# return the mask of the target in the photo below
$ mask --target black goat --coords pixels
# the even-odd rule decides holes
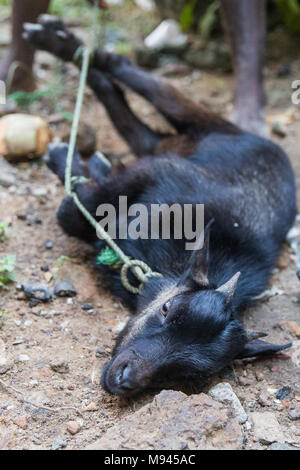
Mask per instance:
[[[218,371],[233,359],[276,352],[289,346],[277,346],[248,336],[237,316],[251,300],[265,289],[279,252],[280,246],[296,215],[295,188],[294,176],[289,162],[283,151],[273,143],[245,132],[184,97],[169,84],[139,69],[126,58],[97,50],[94,55],[89,71],[88,83],[107,110],[114,124],[139,159],[131,167],[112,170],[95,156],[91,157],[89,164],[84,164],[77,153],[73,167],[73,175],[89,175],[90,181],[75,187],[79,198],[94,216],[98,205],[111,202],[117,209],[120,195],[128,196],[128,204],[141,203],[148,207],[152,204],[205,204],[205,225],[213,218],[215,222],[206,230],[203,248],[192,253],[184,249],[185,240],[162,240],[132,239],[118,240],[119,245],[127,255],[144,261],[164,276],[151,278],[139,296],[128,293],[121,284],[119,274],[103,267],[109,279],[109,288],[137,313],[129,322],[119,337],[112,358],[103,371],[101,384],[109,392],[121,395],[133,394],[162,378],[185,378],[197,375],[207,376]],[[43,17],[37,25],[25,24],[25,36],[35,47],[49,51],[66,61],[72,61],[81,42],[65,28],[61,21]],[[148,100],[164,115],[177,131],[177,135],[163,135],[152,130],[140,121],[129,108],[117,81],[121,82]],[[103,246],[92,228],[78,211],[71,198],[66,198],[58,211],[58,221],[66,232],[93,244],[98,254]],[[67,149],[66,145],[50,149],[48,164],[63,182]]]

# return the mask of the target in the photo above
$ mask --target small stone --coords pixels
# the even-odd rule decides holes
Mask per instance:
[[[55,439],[52,444],[51,446],[51,450],[58,450],[64,448],[68,447],[67,446],[67,443],[61,439]]]
[[[65,280],[62,280],[55,285],[54,290],[54,295],[60,297],[69,297],[69,298],[77,295],[77,292],[75,288],[72,284]]]
[[[267,391],[262,391],[258,398],[258,402],[261,406],[266,407],[271,406],[272,403],[269,395]]]
[[[20,428],[24,430],[26,430],[28,426],[27,420],[27,416],[19,416],[13,419],[14,424],[15,424]]]
[[[80,431],[81,427],[80,423],[79,423],[76,421],[69,421],[67,424],[67,429],[70,433],[70,434],[74,435],[78,433]]]
[[[81,307],[81,309],[86,311],[91,310],[93,310],[94,306],[93,308],[93,305],[89,304],[83,304]]]
[[[291,421],[295,421],[300,419],[300,409],[296,410],[289,410],[288,414],[289,418]]]
[[[269,446],[267,450],[275,451],[277,450],[281,451],[292,450],[300,450],[296,448],[289,445],[285,443],[276,442]]]
[[[259,380],[259,382],[264,380],[264,374],[258,371],[256,371],[255,375],[258,382]]]
[[[17,217],[20,221],[21,220],[25,221],[27,218],[27,214],[24,212],[21,211],[17,213]]]
[[[97,348],[96,353],[97,354],[95,354],[97,358],[99,358],[107,355],[106,351],[105,351],[101,348]]]
[[[238,398],[234,392],[230,384],[225,382],[223,382],[210,389],[208,393],[213,399],[220,402],[224,404],[230,404],[234,411],[234,415],[237,419],[240,424],[246,423],[248,417]]]
[[[267,412],[254,412],[249,416],[253,424],[253,431],[255,440],[260,442],[263,444],[270,444],[274,442],[283,441],[285,440],[279,424],[275,415],[273,412],[265,411]]]
[[[20,354],[19,357],[19,361],[24,362],[26,362],[30,360],[29,356],[25,354]]]
[[[53,248],[53,242],[49,240],[47,241],[46,241],[44,245],[46,249],[50,249],[49,250]]]
[[[32,192],[33,196],[39,197],[44,196],[44,197],[47,196],[47,189],[43,187],[39,187],[41,188],[34,188]]]
[[[49,271],[49,267],[46,265],[42,265],[44,266],[40,266],[42,267],[40,268],[42,272],[48,272]]]
[[[69,372],[69,366],[67,362],[63,359],[59,359],[52,361],[50,364],[51,369],[55,372],[62,374],[65,374]]]
[[[98,411],[99,407],[95,404],[97,403],[92,402],[89,404],[80,411],[85,412],[89,412]]]
[[[276,399],[281,400],[285,399],[288,395],[290,395],[292,391],[291,387],[287,386],[283,387],[278,391],[276,395]]]
[[[50,272],[45,272],[44,277],[47,282],[50,283],[53,277],[53,274]]]
[[[287,126],[282,122],[278,121],[272,124],[272,128],[271,129],[273,134],[277,135],[279,137],[283,138],[287,136],[288,132]]]
[[[25,293],[26,297],[35,301],[40,302],[48,302],[52,297],[52,295],[47,285],[42,284],[33,282],[31,281],[27,281],[22,285],[24,293]]]
[[[27,299],[25,298],[27,298],[25,293],[23,292],[18,292],[16,296],[16,299],[20,301],[25,300]]]
[[[252,381],[250,380],[246,377],[240,376],[238,379],[240,385],[245,386],[251,385]]]
[[[187,41],[187,36],[181,33],[180,25],[176,21],[172,19],[166,19],[145,39],[145,46],[151,49],[160,49],[168,47],[182,47]]]
[[[299,326],[296,322],[290,321],[288,321],[287,324],[291,331],[299,338],[300,338],[300,324]]]

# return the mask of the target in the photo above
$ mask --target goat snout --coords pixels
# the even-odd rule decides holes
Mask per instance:
[[[104,388],[110,393],[120,395],[132,395],[145,388],[151,379],[151,372],[147,363],[136,355],[134,351],[126,350],[121,353],[114,359],[108,365],[104,371],[102,377],[101,382]]]

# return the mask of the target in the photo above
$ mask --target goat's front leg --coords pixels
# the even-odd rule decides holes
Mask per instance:
[[[119,204],[119,196],[127,196],[129,204],[138,197],[138,194],[145,189],[147,185],[151,185],[155,184],[155,172],[151,163],[151,159],[145,159],[136,163],[134,166],[116,170],[112,168],[95,154],[91,158],[88,164],[82,161],[78,152],[75,152],[72,170],[72,176],[84,176],[90,179],[88,182],[80,182],[74,186],[74,190],[82,203],[93,217],[96,218],[97,207],[101,204],[110,204],[117,208]],[[78,209],[71,197],[67,197],[63,201],[57,215],[60,224],[66,233],[89,242],[93,242],[97,241],[97,235],[94,229],[81,213]],[[68,148],[67,144],[51,145],[46,161],[48,166],[60,179],[63,183],[65,173]]]

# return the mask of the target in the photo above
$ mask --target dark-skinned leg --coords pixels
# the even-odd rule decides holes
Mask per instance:
[[[34,89],[34,83],[32,75],[32,69],[34,57],[34,48],[26,41],[22,37],[24,22],[35,22],[41,13],[47,12],[49,6],[50,0],[13,0],[12,5],[12,37],[9,52],[0,66],[0,79],[6,81],[12,71],[13,75],[11,84],[12,89],[23,89],[30,90]],[[23,65],[18,65],[19,63]]]
[[[265,0],[221,0],[224,24],[228,36],[232,51],[235,76],[234,109],[232,116],[232,121],[245,130],[261,135],[265,135],[267,130],[264,121],[264,116],[263,109],[265,100],[263,86],[263,79],[262,74],[265,49],[266,29],[266,9]]]

